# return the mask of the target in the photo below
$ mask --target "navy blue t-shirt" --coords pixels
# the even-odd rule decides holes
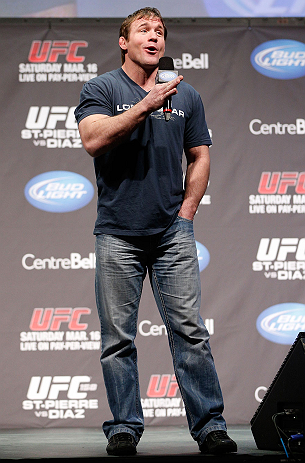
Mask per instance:
[[[183,149],[203,145],[212,145],[206,123],[203,105],[199,93],[188,84],[182,81],[178,87],[178,94],[172,97],[172,112],[170,121],[165,121],[162,109],[151,114],[145,120],[130,136],[128,140],[110,151],[94,159],[98,193],[98,213],[94,233],[98,233],[137,236],[155,234],[167,228],[180,208],[183,200],[183,182],[182,161]],[[148,93],[129,78],[123,70],[120,68],[92,79],[83,86],[79,104],[75,111],[75,116],[78,123],[84,118],[92,114],[119,115],[143,99]]]

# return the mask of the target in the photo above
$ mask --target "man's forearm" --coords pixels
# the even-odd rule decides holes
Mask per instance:
[[[185,180],[185,193],[183,202],[180,210],[179,215],[192,221],[207,187],[209,178],[210,168],[209,147],[204,145],[204,146],[191,149],[188,158],[188,163]]]
[[[161,108],[166,98],[177,93],[177,87],[183,77],[179,76],[175,79],[167,83],[155,85],[149,92],[145,98],[123,113],[111,117],[100,114],[90,115],[84,118],[79,124],[79,129],[83,145],[88,153],[93,157],[97,157],[122,143],[125,139],[129,137],[136,128],[153,112]]]
[[[142,101],[137,104],[128,110],[119,115],[111,117],[99,115],[88,116],[88,117],[79,123],[79,128],[83,144],[88,153],[93,157],[97,157],[124,142],[132,133],[145,119],[149,113]]]

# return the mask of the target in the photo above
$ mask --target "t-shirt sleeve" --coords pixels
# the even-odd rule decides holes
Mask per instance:
[[[114,115],[113,114],[113,109],[111,100],[110,96],[111,92],[108,86],[102,81],[98,83],[93,81],[89,81],[84,84],[82,90],[80,94],[80,101],[79,105],[75,108],[75,116],[77,123],[86,117],[93,114],[102,114],[110,116]]]
[[[192,103],[192,109],[190,113],[190,116],[186,122],[184,142],[184,148],[191,148],[196,146],[207,145],[209,146],[212,145],[212,141],[210,137],[205,117],[205,113],[203,104],[199,93],[195,92],[190,100]]]

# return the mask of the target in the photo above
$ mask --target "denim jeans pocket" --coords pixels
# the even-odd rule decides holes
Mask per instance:
[[[188,219],[178,215],[177,218],[179,220],[187,222],[185,223],[189,223],[193,224],[193,220]]]

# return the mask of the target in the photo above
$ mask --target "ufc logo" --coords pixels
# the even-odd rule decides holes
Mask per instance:
[[[257,261],[285,261],[289,253],[295,254],[295,259],[298,261],[305,261],[305,238],[300,239],[296,238],[271,238],[273,239],[266,238],[262,238],[259,247],[257,255]]]
[[[32,63],[43,63],[47,62],[52,63],[56,63],[60,55],[66,55],[66,61],[70,63],[80,63],[84,61],[86,57],[77,55],[79,48],[84,47],[88,47],[88,41],[69,41],[65,40],[59,41],[52,41],[48,40],[42,41],[36,40],[38,41],[33,41],[30,50],[28,57],[28,61]]]
[[[263,172],[259,183],[258,192],[261,194],[286,194],[289,186],[294,186],[296,194],[305,194],[305,172],[272,172]]]
[[[51,399],[56,400],[60,392],[64,392],[67,391],[67,399],[83,399],[87,396],[87,392],[79,392],[80,389],[85,390],[95,390],[97,385],[91,384],[84,388],[82,387],[82,383],[90,383],[90,376],[75,376],[71,378],[70,376],[46,376],[42,377],[38,376],[32,376],[27,394],[27,398],[31,400],[40,400]]]
[[[153,398],[170,397],[175,397],[179,388],[176,379],[175,375],[165,374],[161,375],[155,374],[157,375],[151,375],[147,391],[147,397]]]
[[[45,308],[47,309],[39,308],[35,308],[31,319],[30,326],[31,331],[45,331],[49,330],[54,331],[58,331],[60,328],[62,323],[67,323],[69,330],[79,331],[87,329],[88,325],[87,323],[81,323],[80,320],[83,315],[91,315],[91,309],[87,308]]]
[[[55,129],[58,122],[64,123],[66,129],[76,129],[77,125],[74,114],[75,106],[69,108],[68,106],[40,106],[42,107],[35,106],[31,106],[28,114],[25,126],[28,129]]]

